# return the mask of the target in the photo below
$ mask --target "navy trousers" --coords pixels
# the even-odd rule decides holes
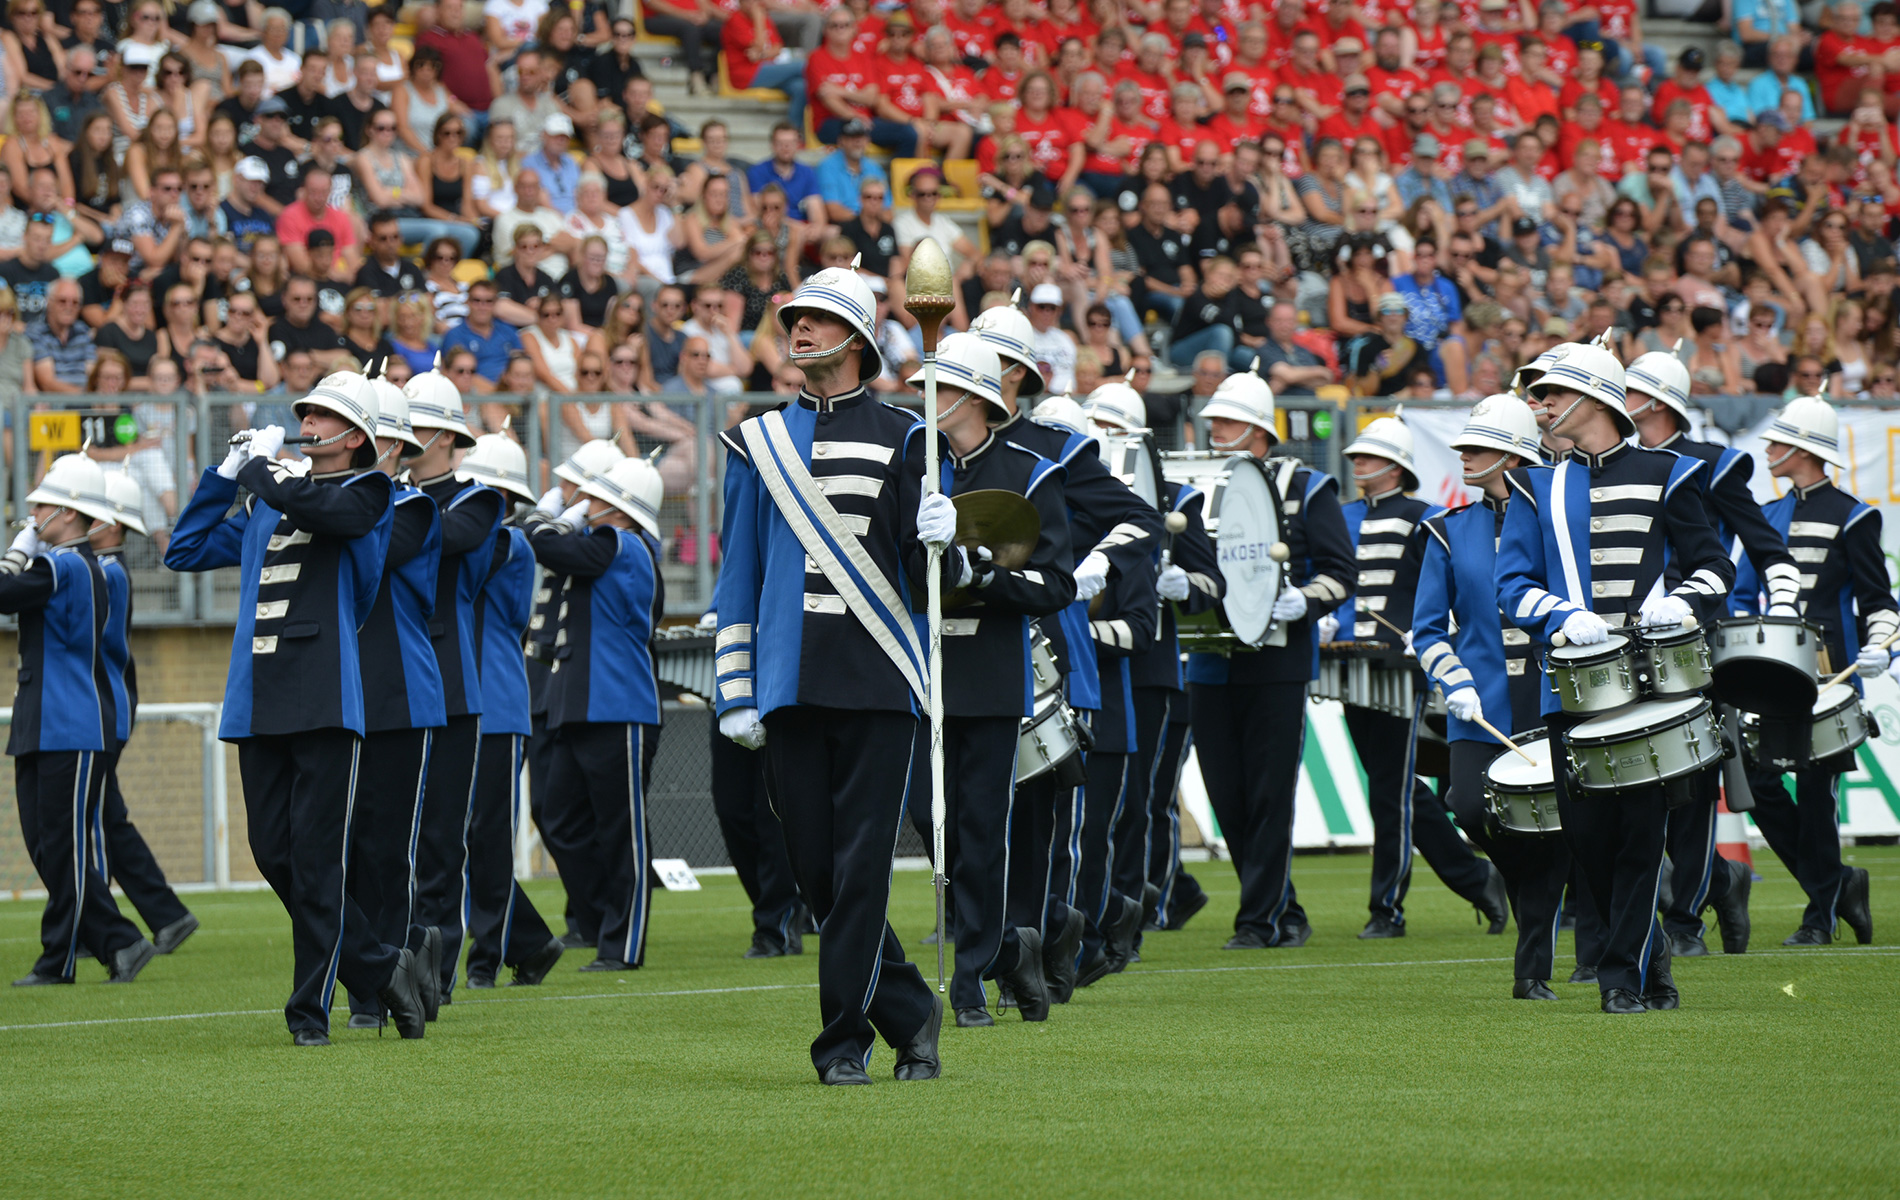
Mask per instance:
[[[447,725],[432,735],[416,845],[416,881],[415,924],[420,927],[437,927],[442,931],[441,995],[451,996],[466,928],[468,830],[480,741],[479,715],[450,716]]]
[[[1122,818],[1129,791],[1133,760],[1130,754],[1093,751],[1087,757],[1087,784],[1079,790],[1078,823],[1072,843],[1077,849],[1072,903],[1085,915],[1084,933],[1079,962],[1087,962],[1103,950],[1105,939],[1102,929],[1120,915],[1125,898],[1112,887],[1113,831]],[[1139,892],[1132,900],[1139,904]]]
[[[1553,976],[1563,894],[1570,873],[1571,853],[1561,834],[1523,835],[1501,830],[1490,820],[1483,793],[1485,768],[1500,754],[1501,746],[1488,742],[1461,740],[1450,743],[1451,773],[1448,790],[1451,807],[1461,828],[1480,845],[1503,876],[1518,932],[1513,978],[1549,981]]]
[[[1166,725],[1170,691],[1158,688],[1137,688],[1133,690],[1137,748],[1130,757],[1127,789],[1122,812],[1113,834],[1111,883],[1116,892],[1141,901],[1147,882],[1154,837],[1165,834],[1165,824],[1157,825],[1151,800]]]
[[[1162,889],[1156,921],[1162,929],[1175,928],[1175,918],[1205,894],[1197,880],[1183,869],[1181,861],[1179,790],[1187,752],[1192,743],[1187,693],[1170,693],[1167,719],[1162,731],[1151,793],[1152,819],[1155,834],[1151,838],[1147,880]]]
[[[255,736],[238,742],[250,848],[257,866],[292,918],[293,989],[285,1010],[290,1031],[327,1033],[333,989],[339,978],[352,993],[373,995],[389,983],[399,960],[400,947],[380,942],[363,912],[346,891],[351,822],[360,768],[360,739],[345,729],[320,729],[288,735]]]
[[[923,1028],[935,1009],[932,991],[915,965],[909,963],[888,921],[892,856],[904,811],[917,719],[907,713],[855,711],[806,706],[778,708],[765,717],[767,779],[774,809],[785,828],[788,854],[800,889],[820,925],[819,998],[823,1028],[810,1049],[816,1069],[840,1057],[868,1066],[876,1035],[895,1047],[906,1046]]]
[[[1351,705],[1344,706],[1345,722],[1366,776],[1367,801],[1374,828],[1369,913],[1404,925],[1403,903],[1410,883],[1413,852],[1416,848],[1450,889],[1465,899],[1476,904],[1489,880],[1489,867],[1475,855],[1451,821],[1445,802],[1416,776],[1417,725],[1426,697],[1418,691],[1410,718]]]
[[[1673,869],[1672,901],[1662,914],[1664,928],[1672,934],[1688,934],[1700,937],[1706,929],[1700,915],[1708,907],[1725,901],[1733,877],[1726,860],[1716,853],[1716,822],[1719,796],[1712,785],[1707,796],[1670,811],[1666,850]]]
[[[553,794],[550,784],[557,740],[543,712],[532,716],[533,731],[529,736],[526,749],[530,782],[530,814],[561,878],[565,892],[564,915],[567,932],[579,935],[590,945],[598,943],[600,927],[599,882],[602,870],[596,845],[596,834],[591,807],[575,794]]]
[[[494,978],[502,966],[514,967],[543,949],[554,936],[514,876],[514,846],[519,827],[520,777],[524,754],[524,734],[483,734],[468,835],[468,973]]]
[[[798,911],[798,894],[778,817],[772,812],[764,783],[762,755],[741,746],[719,733],[716,719],[708,722],[710,732],[713,806],[730,860],[751,904],[755,933],[783,947],[789,941]]]
[[[1052,773],[1046,773],[1021,785],[1015,792],[1010,825],[1010,869],[1007,883],[1008,901],[1006,922],[1011,927],[1031,927],[1043,932],[1045,943],[1067,918],[1067,847],[1062,846],[1063,875],[1059,886],[1056,877],[1058,805],[1071,805],[1074,789],[1059,788]],[[1064,812],[1059,823],[1065,830],[1072,825],[1072,814]]]
[[[1303,681],[1259,684],[1190,684],[1193,739],[1210,802],[1238,874],[1241,892],[1235,923],[1236,932],[1250,930],[1272,945],[1286,928],[1308,923],[1291,880],[1292,836],[1300,751],[1304,747],[1307,685]]]
[[[414,920],[416,897],[416,842],[433,729],[402,729],[371,732],[362,740],[356,802],[350,837],[352,865],[347,888],[380,942],[398,946],[407,945]],[[381,1016],[384,1008],[375,994],[352,991],[349,998],[352,1013]]]
[[[590,811],[595,835],[592,858],[600,866],[591,888],[600,920],[596,944],[598,958],[637,967],[643,964],[651,886],[650,854],[644,797],[660,732],[659,727],[632,723],[580,722],[559,726],[550,779],[550,796],[568,797]]]
[[[1839,775],[1807,770],[1795,773],[1795,795],[1789,796],[1782,776],[1751,772],[1748,780],[1757,804],[1751,815],[1770,846],[1794,876],[1808,898],[1800,925],[1835,933],[1837,899],[1848,874],[1842,863],[1839,834]]]
[[[106,777],[106,755],[96,752],[55,751],[21,755],[15,759],[16,797],[23,839],[48,896],[41,920],[41,953],[33,968],[33,974],[71,980],[82,951],[109,966],[113,955],[140,940],[140,932],[118,911],[99,854],[99,823]]]
[[[119,886],[141,918],[154,933],[187,916],[189,911],[172,889],[145,840],[131,821],[118,778],[119,752],[107,754],[106,779],[101,808],[102,872]]]

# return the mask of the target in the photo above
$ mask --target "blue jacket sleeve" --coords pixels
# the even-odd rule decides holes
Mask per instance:
[[[1351,595],[1357,580],[1356,555],[1339,500],[1336,481],[1327,478],[1307,491],[1300,510],[1306,525],[1308,556],[1312,565],[1312,577],[1299,588],[1306,595],[1309,605],[1306,619],[1314,619],[1338,607]]]
[[[729,454],[725,475],[720,570],[715,586],[714,603],[718,624],[715,644],[717,689],[715,708],[720,715],[734,708],[756,707],[756,631],[764,570],[764,549],[757,522],[760,509],[760,478],[748,459],[728,435]]]
[[[1495,578],[1504,617],[1547,644],[1568,616],[1581,609],[1546,589],[1548,577],[1540,515],[1528,474],[1521,469],[1506,476],[1514,493],[1506,513],[1495,565]]]
[[[1472,677],[1455,652],[1451,632],[1451,613],[1456,600],[1455,574],[1443,533],[1435,524],[1427,523],[1425,549],[1416,591],[1412,628],[1413,646],[1420,664],[1447,695],[1459,688],[1473,684]]]
[[[38,556],[29,563],[22,562],[20,554],[9,551],[4,560],[0,560],[0,612],[17,613],[43,607],[51,600],[57,589],[57,572],[50,557]]]
[[[244,508],[227,517],[226,513],[238,493],[238,485],[208,468],[204,472],[198,487],[179,516],[167,547],[164,564],[173,571],[206,571],[240,564],[243,540],[250,515]]]
[[[569,532],[563,524],[543,521],[530,530],[530,544],[538,562],[552,572],[585,579],[599,578],[610,569],[619,550],[619,541],[612,526],[598,526],[579,532]]]
[[[350,539],[365,536],[373,532],[391,503],[392,485],[388,477],[375,472],[352,478],[348,484],[340,485],[273,471],[265,460],[253,457],[239,469],[239,481],[265,503],[288,516],[298,528],[319,535]]]

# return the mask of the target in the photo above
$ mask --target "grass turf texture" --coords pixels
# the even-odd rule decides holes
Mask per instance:
[[[1237,891],[1230,865],[1196,867],[1214,900],[1185,932],[1148,935],[1144,962],[1083,992],[1036,1027],[1007,1014],[994,1029],[943,1030],[944,1078],[900,1085],[880,1044],[869,1089],[819,1087],[806,1050],[817,1027],[814,939],[804,957],[742,962],[750,921],[736,880],[713,876],[700,893],[656,894],[647,969],[619,975],[576,974],[587,954],[571,951],[542,988],[461,992],[421,1043],[349,1030],[340,993],[331,1049],[294,1049],[280,1014],[289,979],[289,924],[269,893],[188,896],[205,927],[131,986],[108,986],[90,962],[77,986],[0,991],[0,1091],[7,1109],[0,1195],[761,1195],[1091,1195],[1867,1197],[1900,1189],[1900,1011],[1892,897],[1900,893],[1900,849],[1849,850],[1872,873],[1877,935],[1888,945],[1781,951],[1801,912],[1798,888],[1771,855],[1758,855],[1754,953],[1677,962],[1683,1010],[1616,1019],[1598,1013],[1595,985],[1566,986],[1572,942],[1563,936],[1557,1003],[1511,1001],[1510,937],[1484,937],[1469,910],[1417,864],[1407,939],[1360,943],[1369,862],[1364,856],[1301,857],[1294,873],[1317,933],[1304,950],[1221,952]],[[893,915],[916,960],[934,974],[927,875],[897,875]],[[38,904],[0,903],[0,944],[12,974],[24,974],[35,952]],[[558,884],[529,888],[544,913],[559,913]]]

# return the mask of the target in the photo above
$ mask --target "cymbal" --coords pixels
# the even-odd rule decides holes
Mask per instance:
[[[1032,556],[1040,534],[1040,513],[1024,495],[1001,489],[984,489],[953,496],[952,501],[957,511],[956,545],[969,550],[981,545],[990,549],[992,562],[1000,569],[1016,569],[1025,566]],[[976,600],[970,588],[957,588],[944,595],[945,610],[961,607]]]

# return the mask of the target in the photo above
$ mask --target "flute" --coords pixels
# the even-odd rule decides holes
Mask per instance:
[[[281,444],[285,446],[306,446],[318,444],[322,439],[312,436],[297,435],[285,437]],[[248,442],[253,437],[253,431],[246,430],[233,434],[229,440],[228,445],[238,445]]]

